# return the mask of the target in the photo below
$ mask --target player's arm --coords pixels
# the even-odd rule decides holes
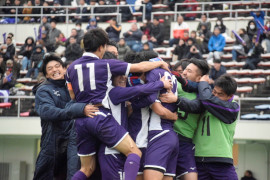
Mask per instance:
[[[168,103],[176,103],[177,105],[180,109],[181,110],[185,112],[192,113],[201,113],[205,110],[202,104],[198,98],[193,100],[189,100],[189,99],[183,97],[179,97],[174,94],[171,92],[168,93],[160,95],[159,100],[160,98],[161,102]]]
[[[227,124],[231,124],[232,123],[237,119],[240,108],[237,102],[227,101],[222,100],[212,94],[212,90],[209,84],[205,81],[201,81],[199,84],[199,89],[198,87],[199,93],[199,98],[203,105],[205,109],[206,109],[215,116],[222,121]]]
[[[162,106],[163,105],[159,102],[156,102],[151,105],[151,109],[158,115],[162,118],[165,119],[176,121],[178,118],[177,113],[174,113],[172,112],[168,109]]]
[[[155,62],[142,62],[135,64],[131,64],[130,67],[130,72],[147,72],[151,70],[155,69],[159,67],[164,69],[170,72],[169,67],[169,66],[166,62],[162,61],[159,61]]]

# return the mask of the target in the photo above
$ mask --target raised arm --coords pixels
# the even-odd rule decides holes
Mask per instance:
[[[157,61],[159,62],[143,62],[135,64],[132,64],[130,67],[130,72],[147,72],[151,70],[155,69],[159,67],[164,69],[170,72],[169,67],[169,66],[166,62],[162,61]]]

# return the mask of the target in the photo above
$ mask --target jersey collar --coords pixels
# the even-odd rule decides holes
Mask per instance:
[[[87,56],[94,57],[99,59],[99,57],[98,56],[94,54],[89,52],[85,52],[84,54],[83,52],[83,56]]]

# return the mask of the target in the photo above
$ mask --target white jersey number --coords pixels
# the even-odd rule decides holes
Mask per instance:
[[[95,74],[94,67],[95,69],[94,63],[88,63],[87,62],[86,67],[89,68],[89,74],[90,86],[91,90],[96,90],[95,78]],[[83,78],[82,64],[78,64],[74,66],[74,69],[78,70],[77,71],[78,80],[79,88],[81,92],[84,91]]]

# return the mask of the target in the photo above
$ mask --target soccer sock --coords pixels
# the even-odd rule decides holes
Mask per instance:
[[[133,153],[128,155],[126,160],[125,163],[124,168],[125,176],[125,180],[135,180],[140,166],[140,157],[136,154]]]
[[[82,172],[81,171],[77,171],[72,178],[72,180],[87,180],[87,176]]]

